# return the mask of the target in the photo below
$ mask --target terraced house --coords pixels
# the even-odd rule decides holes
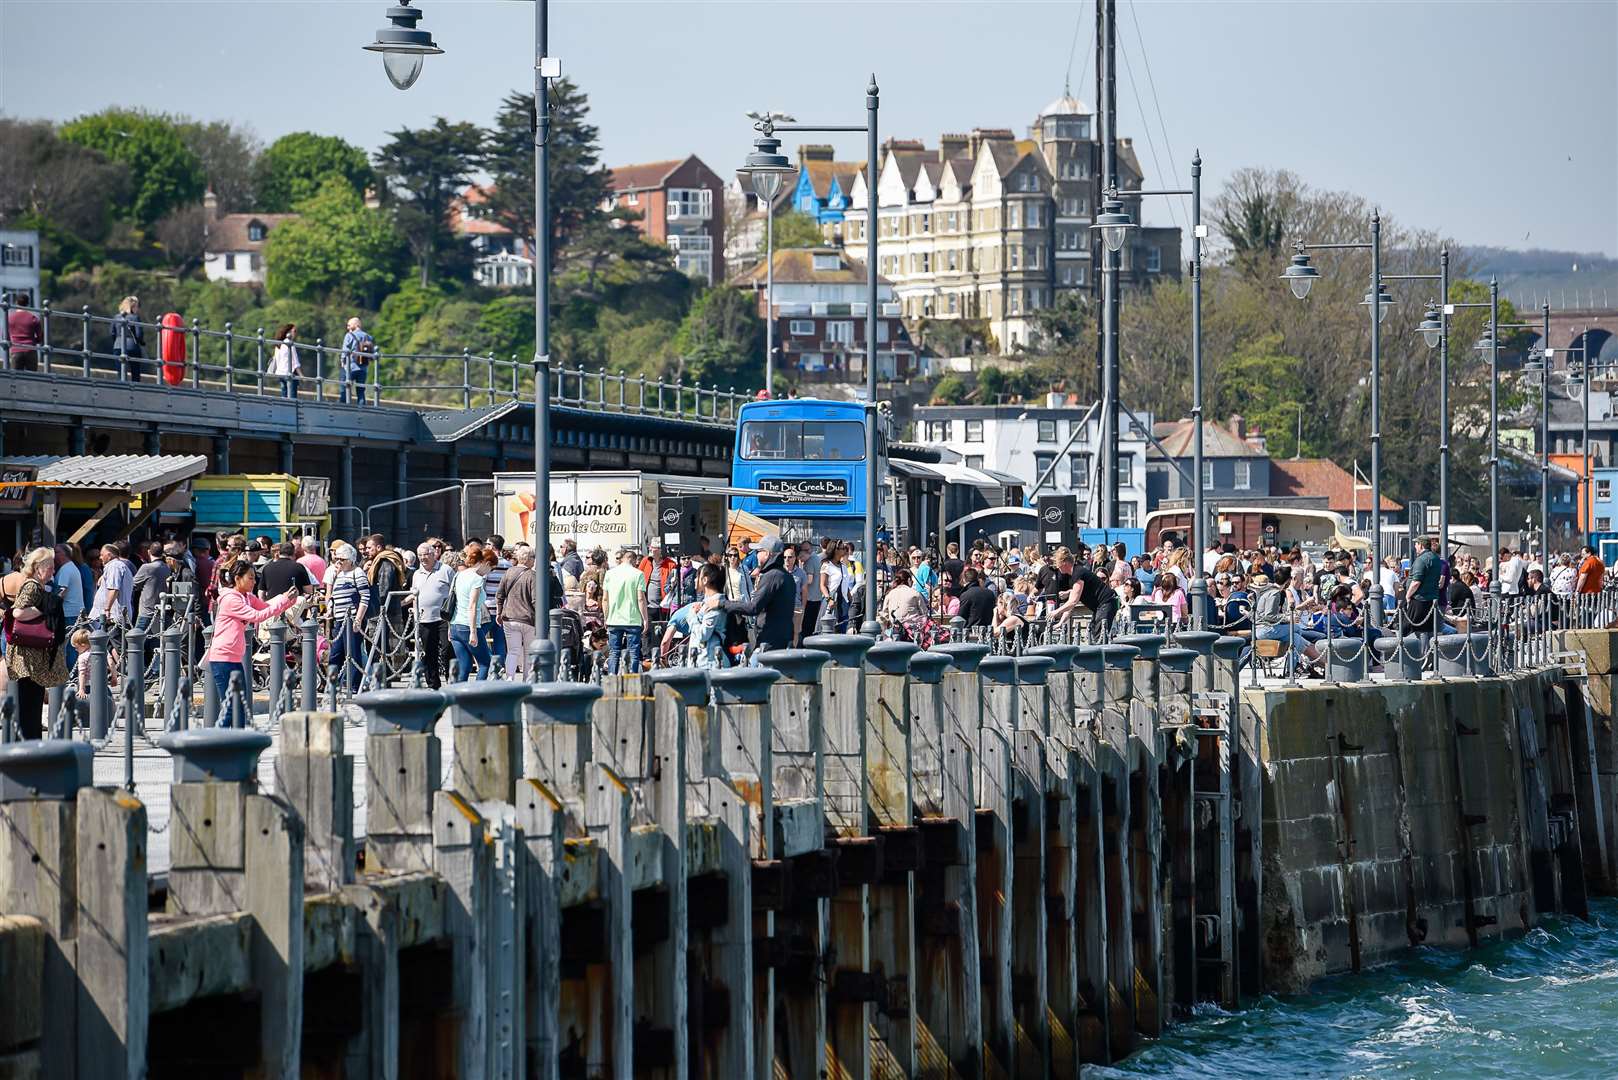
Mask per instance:
[[[892,281],[904,318],[981,320],[1002,352],[1030,342],[1034,312],[1053,303],[1061,291],[1098,289],[1099,241],[1089,228],[1100,193],[1099,154],[1093,111],[1067,93],[1043,109],[1022,140],[1009,129],[976,128],[967,134],[944,134],[934,150],[917,140],[888,139],[876,183],[881,274]],[[1180,229],[1149,227],[1134,230],[1121,255],[1124,284],[1143,285],[1163,276],[1179,276]],[[863,170],[853,177],[842,225],[843,242],[851,246],[864,243],[870,193]],[[1130,139],[1118,139],[1119,191],[1129,213],[1140,221],[1140,196],[1143,173]]]

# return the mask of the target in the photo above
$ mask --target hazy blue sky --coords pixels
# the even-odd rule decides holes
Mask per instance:
[[[1121,0],[1119,41],[1128,61],[1119,81],[1120,132],[1135,137],[1150,184],[1162,182],[1145,136],[1151,131],[1163,169],[1183,174],[1194,148],[1202,148],[1211,191],[1231,169],[1249,164],[1291,168],[1313,186],[1356,190],[1405,223],[1441,230],[1467,243],[1618,253],[1618,1],[1518,2],[1264,2]],[[874,70],[882,86],[882,134],[926,139],[976,126],[1024,127],[1061,90],[1076,29],[1082,26],[1071,70],[1075,94],[1093,105],[1091,2],[864,0],[860,3],[703,0],[552,0],[551,51],[590,95],[609,164],[697,154],[727,177],[750,148],[746,109],[768,106],[819,122],[862,122],[865,79]],[[358,49],[384,21],[385,0],[0,0],[0,112],[63,119],[116,104],[243,122],[266,140],[299,128],[336,133],[374,150],[391,128],[425,124],[438,115],[487,123],[504,92],[531,82],[532,5],[516,0],[422,0],[424,22],[447,55],[431,58],[417,87],[404,94],[387,85],[379,59]],[[850,137],[839,156],[863,154],[858,137]],[[1148,219],[1169,223],[1167,207],[1157,206]]]

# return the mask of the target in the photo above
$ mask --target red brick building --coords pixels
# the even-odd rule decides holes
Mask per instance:
[[[640,215],[633,225],[650,240],[665,244],[674,251],[677,268],[708,283],[724,280],[724,182],[695,155],[681,159],[624,166],[611,169],[609,209],[620,209]]]

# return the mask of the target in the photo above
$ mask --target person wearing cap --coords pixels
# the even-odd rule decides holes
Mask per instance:
[[[760,566],[759,575],[750,597],[744,600],[727,600],[720,594],[710,595],[705,602],[704,610],[720,609],[755,619],[757,624],[757,645],[752,661],[756,666],[758,655],[766,650],[786,648],[792,643],[795,608],[796,582],[784,568],[781,538],[777,535],[765,535],[757,544],[755,550]]]

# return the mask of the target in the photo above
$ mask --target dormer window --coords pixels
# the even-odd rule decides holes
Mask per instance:
[[[250,242],[262,242],[265,240],[267,231],[264,225],[258,221],[254,221],[249,223],[247,230],[248,238]]]
[[[813,268],[817,271],[835,271],[840,269],[840,257],[833,253],[824,254],[818,253],[813,256]]]

